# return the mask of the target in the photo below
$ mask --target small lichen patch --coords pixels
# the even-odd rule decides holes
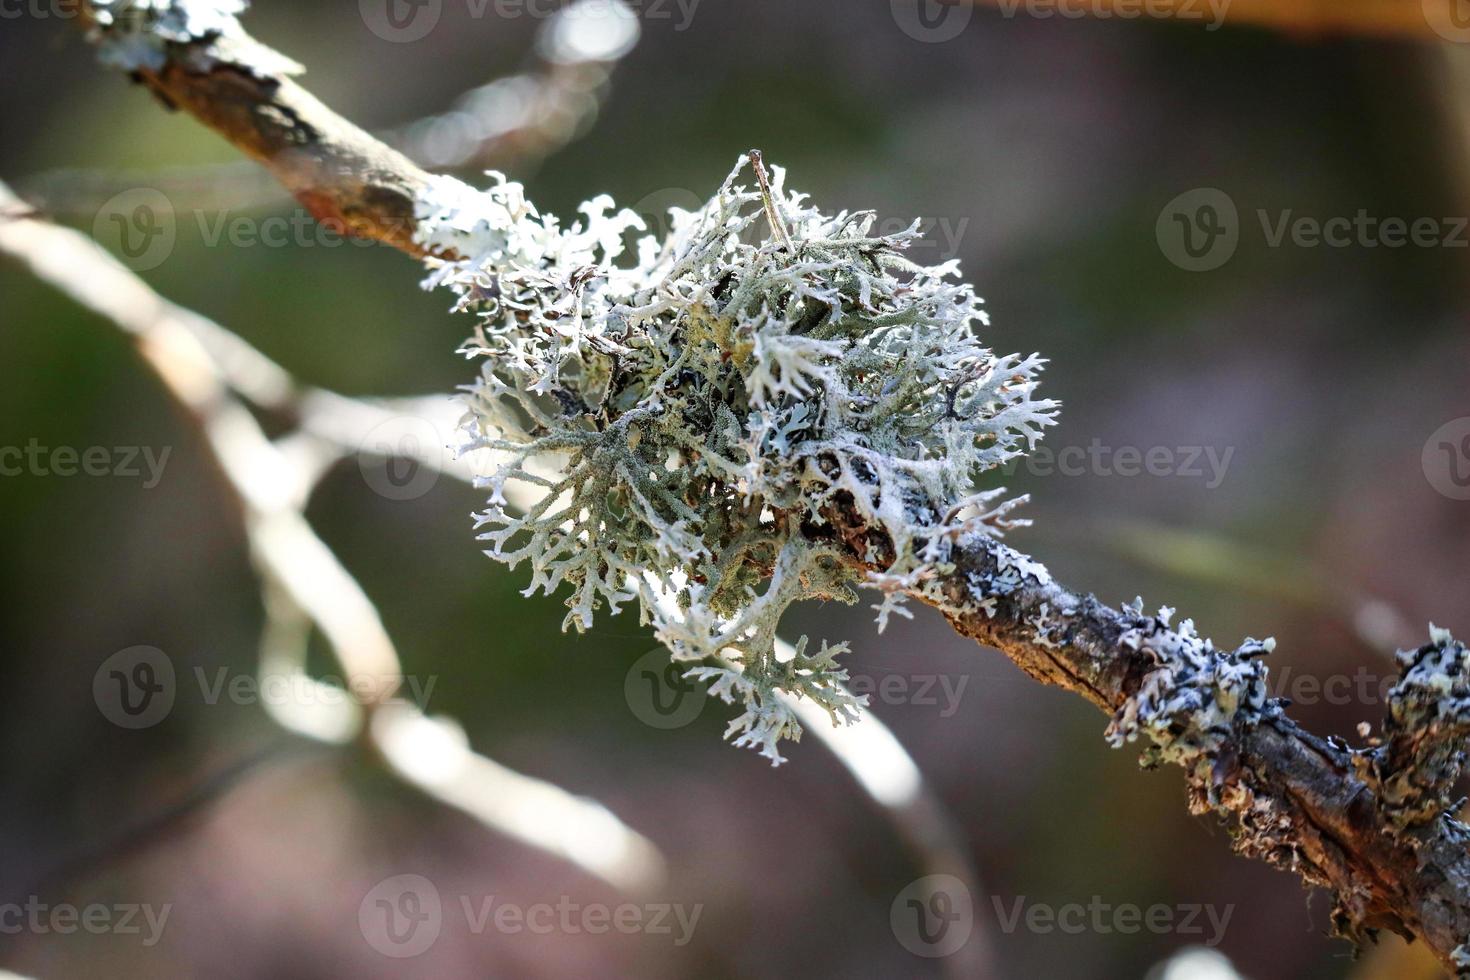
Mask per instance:
[[[1211,641],[1198,635],[1191,619],[1171,628],[1172,609],[1164,606],[1155,617],[1143,617],[1140,604],[1123,608],[1133,616],[1134,624],[1120,636],[1119,645],[1144,653],[1153,665],[1107,727],[1106,738],[1116,748],[1143,736],[1151,742],[1140,762],[1149,768],[1165,761],[1180,764],[1190,774],[1192,785],[1205,788],[1205,801],[1216,805],[1222,779],[1215,769],[1242,732],[1258,723],[1267,704],[1266,668],[1260,659],[1274,648],[1274,640],[1247,640],[1239,649],[1226,653],[1215,650]]]
[[[206,71],[217,61],[226,61],[264,75],[300,72],[300,65],[250,40],[237,20],[249,7],[249,0],[91,0],[88,6],[92,20],[92,34],[103,63],[126,71],[161,70],[171,58],[181,57],[195,70]]]
[[[1380,807],[1401,830],[1420,826],[1455,808],[1449,795],[1465,766],[1465,739],[1470,736],[1470,652],[1446,630],[1430,626],[1431,642],[1412,651],[1399,651],[1396,656],[1401,676],[1387,695],[1387,713],[1381,735],[1353,758],[1359,775],[1375,790]]]

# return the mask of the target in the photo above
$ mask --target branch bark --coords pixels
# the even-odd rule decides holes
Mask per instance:
[[[186,42],[163,41],[162,57],[126,64],[134,80],[148,88],[167,109],[186,111],[248,156],[264,165],[317,220],[338,232],[387,244],[417,258],[426,253],[412,238],[415,225],[414,202],[428,184],[430,175],[396,150],[331,110],[290,78],[300,66],[241,32],[228,36],[204,35]],[[96,42],[109,43],[106,13],[99,17],[100,4],[85,2],[79,22]]]
[[[1332,889],[1337,900],[1333,923],[1340,933],[1361,944],[1376,928],[1423,939],[1447,967],[1470,930],[1470,832],[1445,814],[1408,833],[1401,832],[1357,770],[1357,754],[1341,741],[1313,736],[1285,715],[1283,704],[1271,703],[1254,726],[1231,733],[1229,748],[1206,772],[1189,772],[1189,803],[1193,813],[1215,812],[1230,825],[1236,851],[1300,875],[1307,883]],[[915,594],[937,607],[960,633],[1001,651],[1031,677],[1076,693],[1115,717],[1125,711],[1158,666],[1145,645],[1134,648],[1124,638],[1150,625],[1141,613],[1109,607],[1090,595],[1080,595],[1049,579],[1024,579],[1021,588],[1000,599],[970,583],[995,580],[1005,566],[1028,560],[1005,546],[979,536],[957,543],[949,558],[955,569],[936,588]],[[1047,622],[1044,639],[1038,639],[1037,622]]]
[[[1360,944],[1382,928],[1425,941],[1447,968],[1467,972],[1470,926],[1470,830],[1433,806],[1432,816],[1405,823],[1401,810],[1385,804],[1373,767],[1388,757],[1309,734],[1285,716],[1283,702],[1266,701],[1207,730],[1173,733],[1202,740],[1183,754],[1193,811],[1217,813],[1232,828],[1236,850],[1297,874],[1310,884],[1331,888],[1338,900],[1333,919],[1338,932]],[[1115,718],[1110,733],[1124,732],[1141,712],[1170,697],[1192,704],[1229,694],[1183,674],[1160,650],[1182,642],[1209,667],[1240,671],[1248,692],[1265,671],[1251,675],[1248,662],[1266,650],[1260,643],[1223,655],[1134,608],[1114,609],[1053,582],[1042,565],[977,533],[948,543],[941,577],[906,588],[917,598],[938,608],[961,634],[998,649],[1035,679],[1075,692]],[[273,172],[314,215],[359,236],[379,240],[419,258],[425,250],[413,241],[414,199],[432,178],[407,159],[336,115],[273,66],[284,61],[242,34],[226,43],[213,36],[168,45],[162,66],[138,68],[134,76],[170,106],[188,111]],[[840,513],[831,515],[832,529],[857,565],[884,551],[881,529],[857,526]],[[993,588],[1009,572],[1010,587]]]

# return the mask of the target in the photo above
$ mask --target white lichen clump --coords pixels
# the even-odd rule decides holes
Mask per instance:
[[[503,180],[485,192],[439,177],[418,206],[419,241],[436,254],[428,284],[450,286],[480,323],[463,351],[483,364],[477,382],[467,390],[466,451],[492,449],[505,462],[482,482],[491,496],[477,523],[492,558],[532,567],[530,593],[570,587],[568,625],[587,629],[598,612],[636,602],[663,642],[719,695],[745,705],[729,733],[779,762],[778,739],[799,736],[801,727],[776,692],[813,698],[838,721],[852,720],[860,703],[843,689],[838,644],[781,663],[774,650],[777,623],[792,601],[817,598],[851,601],[867,566],[898,578],[919,576],[937,537],[962,530],[999,533],[976,478],[1028,450],[1054,418],[1055,402],[1033,398],[1040,357],[994,356],[974,334],[987,318],[972,288],[957,279],[954,262],[927,268],[904,257],[918,230],[874,236],[872,213],[824,214],[784,188],[779,167],[768,180],[754,152],[698,212],[673,211],[668,239],[641,238],[635,262],[620,262],[626,233],[643,223],[602,196],[582,206],[583,220],[568,229],[527,203],[520,186]],[[525,513],[512,510],[506,492],[517,482],[543,494]],[[865,529],[858,542],[839,539],[839,526]],[[759,186],[739,183],[748,164]]]

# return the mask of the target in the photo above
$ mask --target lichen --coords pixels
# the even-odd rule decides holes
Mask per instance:
[[[1109,724],[1105,737],[1116,748],[1143,736],[1150,742],[1140,761],[1149,768],[1166,761],[1182,765],[1190,775],[1192,785],[1204,788],[1204,800],[1219,805],[1218,791],[1230,780],[1219,778],[1216,770],[1226,752],[1236,746],[1240,735],[1258,723],[1267,704],[1266,667],[1260,660],[1274,648],[1274,639],[1248,640],[1234,652],[1217,651],[1210,640],[1199,636],[1191,619],[1171,627],[1173,610],[1164,606],[1156,616],[1143,616],[1141,599],[1123,609],[1133,622],[1119,637],[1119,645],[1146,655],[1152,665]]]
[[[1396,654],[1401,677],[1387,694],[1387,712],[1381,735],[1353,757],[1359,776],[1374,789],[1380,808],[1401,831],[1421,826],[1456,808],[1449,794],[1462,773],[1466,760],[1465,739],[1470,736],[1470,652],[1446,630],[1430,625],[1430,644]]]
[[[1470,943],[1462,943],[1454,948],[1450,955],[1450,964],[1455,968],[1457,976],[1470,976]]]
[[[812,698],[838,721],[852,719],[859,703],[843,690],[835,645],[782,664],[774,651],[777,624],[790,603],[806,599],[854,600],[856,585],[873,584],[896,596],[895,582],[927,575],[938,542],[955,533],[999,533],[1007,506],[975,484],[982,474],[1028,451],[1055,417],[1056,403],[1033,397],[1040,357],[995,356],[974,334],[987,319],[973,288],[958,280],[955,264],[919,266],[903,254],[918,236],[917,224],[896,235],[875,235],[871,212],[824,214],[785,188],[781,168],[766,172],[753,152],[698,211],[673,210],[669,237],[638,240],[636,261],[621,263],[625,234],[643,223],[602,196],[582,206],[583,220],[567,228],[533,208],[518,185],[501,179],[485,192],[441,177],[418,204],[419,241],[434,253],[428,285],[448,285],[480,320],[463,353],[482,362],[479,377],[466,391],[465,450],[494,449],[509,460],[481,483],[491,495],[476,523],[493,559],[532,567],[528,593],[571,587],[566,625],[586,630],[599,612],[635,602],[676,659],[693,663],[721,658],[731,666],[692,669],[721,696],[745,706],[728,734],[779,763],[778,740],[801,732],[776,692]],[[545,494],[526,514],[508,508],[505,488],[516,480]],[[872,530],[855,544],[833,525],[838,514],[844,527]],[[854,566],[860,561],[883,572],[872,581]],[[749,167],[757,187],[739,183]]]
[[[91,0],[87,7],[92,21],[92,36],[104,64],[130,72],[161,69],[174,57],[183,57],[192,69],[202,71],[221,60],[263,75],[300,72],[300,66],[250,39],[237,20],[249,7],[249,0]]]

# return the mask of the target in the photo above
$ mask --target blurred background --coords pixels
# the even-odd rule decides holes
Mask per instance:
[[[638,695],[661,672],[651,635],[628,613],[584,635],[560,633],[560,598],[521,598],[526,575],[482,558],[470,528],[481,494],[451,477],[347,457],[324,476],[306,516],[376,602],[423,709],[457,719],[473,748],[506,766],[599,802],[660,851],[665,873],[636,895],[405,785],[373,752],[287,733],[252,689],[264,615],[238,505],[202,437],[121,333],[9,262],[0,264],[0,447],[38,447],[1,478],[0,905],[169,909],[161,930],[0,928],[0,966],[31,977],[530,977],[999,976],[1142,977],[1186,948],[1210,944],[1251,979],[1435,975],[1393,936],[1362,960],[1327,935],[1330,900],[1286,874],[1232,856],[1224,831],[1186,813],[1178,771],[1140,772],[1135,751],[1106,748],[1103,717],[1081,700],[1037,685],[924,610],[877,635],[867,605],[795,609],[787,634],[850,640],[853,680],[917,762],[971,866],[971,941],[952,956],[919,956],[898,922],[905,890],[932,870],[821,741],[808,736],[779,768],[721,742],[725,704],[669,718]],[[923,218],[923,261],[957,260],[989,304],[991,346],[1049,356],[1043,389],[1065,405],[1043,455],[1005,475],[1037,523],[1010,540],[1103,601],[1175,605],[1221,646],[1274,634],[1274,693],[1295,698],[1294,715],[1322,735],[1378,720],[1393,649],[1425,642],[1427,621],[1470,634],[1470,371],[1467,134],[1470,52],[1454,21],[1257,24],[1250,5],[1166,21],[1050,15],[1036,2],[986,7],[750,0],[645,0],[636,17],[553,22],[554,3],[446,0],[416,7],[259,1],[246,26],[308,67],[307,87],[346,116],[467,180],[492,165],[523,181],[541,207],[570,218],[581,200],[604,191],[649,217],[708,197],[745,149],[757,145],[824,209],[874,208],[890,230]],[[357,397],[448,393],[471,376],[455,349],[470,327],[400,254],[324,235],[221,140],[99,66],[61,6],[7,7],[0,56],[15,84],[0,87],[0,177],[49,218],[97,236],[165,297],[220,322],[306,383]],[[700,912],[692,931],[474,928],[485,899],[514,908],[662,903]],[[143,728],[115,725],[93,688],[109,657],[141,645],[163,651],[177,675],[172,710]],[[363,923],[374,889],[399,875],[423,876],[444,903],[438,939],[411,959],[385,954]],[[144,255],[123,239],[140,194],[162,195],[168,247]],[[60,476],[55,449],[107,449],[108,474]],[[1230,976],[1218,958],[1175,959],[1170,978]],[[1117,911],[1168,908],[1160,929]],[[335,668],[314,639],[309,667],[326,678]],[[1058,910],[1103,907],[1078,930]],[[290,422],[261,412],[272,435]]]

